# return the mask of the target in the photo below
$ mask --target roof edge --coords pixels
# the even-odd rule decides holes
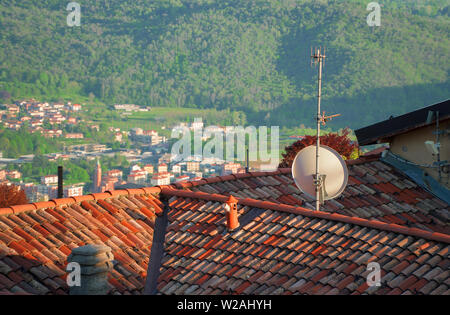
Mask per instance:
[[[395,224],[391,224],[379,221],[347,216],[339,214],[320,211],[316,211],[301,207],[298,207],[285,204],[280,204],[248,198],[238,198],[238,203],[245,206],[249,206],[263,209],[279,211],[321,219],[325,219],[367,227],[385,231],[403,234],[435,241],[450,244],[450,235],[422,230],[417,228],[411,228]],[[174,196],[220,202],[226,202],[229,196],[214,194],[210,194],[202,192],[195,192],[183,190],[179,190],[167,187],[163,187],[161,190],[161,194],[170,196]]]
[[[428,122],[426,116],[427,118],[428,111],[440,111],[439,121],[444,121],[450,119],[450,112],[446,104],[450,103],[450,98],[437,103],[420,108],[403,114],[398,116],[383,120],[362,128],[356,129],[355,132],[357,138],[360,146],[375,144],[379,141],[386,143],[389,138],[409,132],[416,129],[425,127],[433,124],[433,122]]]
[[[146,187],[138,189],[115,190],[111,191],[106,191],[102,193],[97,193],[67,198],[63,198],[55,199],[48,201],[24,204],[20,205],[15,205],[8,207],[0,208],[0,216],[4,215],[17,214],[42,209],[65,205],[67,206],[84,201],[102,200],[119,196],[152,194],[159,194],[161,191],[161,186],[156,186],[152,187]]]
[[[251,172],[243,174],[234,174],[223,176],[219,176],[211,178],[203,178],[197,181],[186,181],[167,185],[148,187],[107,191],[100,193],[95,193],[67,198],[54,199],[49,201],[10,206],[11,207],[0,208],[0,215],[18,214],[24,212],[25,212],[63,205],[69,205],[85,201],[100,200],[123,195],[157,194],[159,194],[163,188],[168,188],[184,190],[192,187],[209,184],[210,183],[230,181],[242,178],[289,174],[291,173],[291,168],[280,168],[275,171],[265,172]],[[347,161],[348,165],[367,162],[367,158],[371,156],[364,156],[362,159]]]

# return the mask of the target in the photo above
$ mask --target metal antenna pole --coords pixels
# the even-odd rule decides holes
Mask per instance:
[[[322,178],[320,174],[319,161],[320,156],[319,152],[320,146],[320,123],[323,122],[323,118],[320,113],[321,109],[320,104],[321,106],[321,92],[322,70],[322,65],[325,55],[321,55],[321,48],[317,48],[319,49],[315,49],[314,54],[310,56],[314,61],[314,63],[319,63],[318,76],[318,93],[317,114],[316,118],[317,122],[317,132],[316,155],[316,171],[314,180],[316,196],[316,210],[319,211],[320,209],[320,196],[322,185]]]

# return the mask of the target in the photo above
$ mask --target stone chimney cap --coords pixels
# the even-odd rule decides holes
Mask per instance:
[[[70,286],[70,295],[102,295],[107,294],[110,290],[110,285],[108,282],[108,273],[114,268],[113,261],[114,257],[111,248],[103,245],[93,244],[90,244],[73,249],[67,260],[70,263],[77,263],[79,266],[79,284]]]
[[[72,254],[75,255],[89,256],[96,255],[103,253],[110,252],[112,251],[110,247],[98,244],[90,244],[76,248],[72,250]]]

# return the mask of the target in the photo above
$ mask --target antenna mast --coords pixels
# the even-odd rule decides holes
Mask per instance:
[[[325,176],[320,174],[319,167],[319,161],[320,153],[319,155],[320,141],[320,126],[321,122],[324,126],[327,121],[333,118],[341,115],[337,114],[329,116],[325,116],[325,111],[321,116],[321,96],[322,74],[322,69],[325,62],[326,55],[325,54],[325,47],[322,53],[322,47],[314,48],[314,54],[311,47],[311,66],[314,62],[314,65],[319,64],[318,75],[318,94],[317,113],[316,117],[317,125],[317,133],[316,156],[316,172],[314,176],[314,184],[316,188],[316,210],[319,211],[320,209],[320,204],[323,204],[324,187],[323,187]]]
[[[311,47],[311,63],[314,63],[314,65],[319,64],[318,75],[318,94],[317,113],[316,117],[317,129],[316,157],[316,172],[314,176],[314,181],[316,196],[316,210],[319,211],[320,209],[321,198],[320,197],[321,193],[321,189],[323,189],[323,179],[320,173],[319,165],[319,161],[320,153],[319,155],[320,141],[320,123],[323,121],[321,113],[321,94],[322,68],[325,57],[326,57],[324,53],[322,55],[322,50],[320,46],[319,48],[314,48],[314,54]]]

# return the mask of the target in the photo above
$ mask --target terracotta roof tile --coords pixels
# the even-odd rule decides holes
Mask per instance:
[[[151,238],[147,240],[141,237],[139,233],[150,232],[150,238],[153,231],[144,221],[132,219],[124,210],[117,208],[118,202],[111,202],[111,194],[99,194],[89,197],[60,199],[44,203],[36,203],[31,207],[15,207],[16,213],[9,213],[5,216],[0,216],[0,245],[5,244],[17,255],[6,255],[0,257],[0,266],[5,265],[9,268],[0,268],[0,279],[9,285],[15,281],[19,283],[15,289],[34,294],[68,294],[68,287],[59,277],[65,274],[64,265],[71,249],[81,244],[92,242],[102,242],[107,245],[117,243],[121,246],[113,246],[113,254],[119,263],[118,268],[128,275],[128,280],[109,278],[116,292],[130,292],[134,290],[143,291],[144,279],[138,274],[146,271],[138,265],[148,260]],[[147,221],[152,219],[140,211],[137,216]],[[126,200],[126,195],[122,193],[113,195],[122,200]],[[118,220],[106,212],[114,213],[124,219]],[[132,201],[127,199],[136,208],[136,197]],[[107,196],[108,200],[100,199]],[[133,251],[126,250],[133,247]]]
[[[219,275],[215,282],[203,282],[206,284],[231,293],[240,294],[250,292],[254,294],[287,292],[292,293],[326,294],[331,292],[345,294],[366,292],[370,294],[383,292],[398,293],[410,292],[417,282],[419,287],[425,281],[443,282],[448,276],[444,274],[440,280],[437,275],[442,270],[437,266],[433,272],[423,270],[423,276],[416,272],[420,263],[415,261],[413,251],[421,246],[422,250],[430,249],[432,255],[436,255],[448,246],[434,241],[424,241],[416,236],[398,234],[397,228],[387,231],[374,229],[370,224],[362,227],[354,224],[332,221],[326,219],[310,218],[282,211],[266,210],[233,234],[218,234],[203,244],[206,255],[201,255],[191,264],[199,264],[206,260],[214,262],[214,266],[208,267],[209,275]],[[368,288],[364,286],[364,277],[369,273],[365,266],[371,261],[381,261],[383,269],[390,273],[383,272],[383,279],[390,285],[391,289]],[[185,220],[193,222],[194,215],[184,217],[176,216],[171,224],[181,225]],[[208,223],[217,228],[225,224],[224,219]],[[242,217],[253,210],[252,206],[240,209]],[[190,238],[179,239],[186,248],[190,247]],[[174,238],[165,239],[169,250]],[[197,216],[202,216],[202,210],[198,209]],[[261,208],[265,207],[269,203],[261,203]],[[441,260],[436,259],[433,263],[438,264]],[[217,248],[212,244],[221,244]],[[189,233],[200,233],[194,230]],[[167,293],[163,288],[160,292]],[[390,226],[374,224],[376,226]]]
[[[15,207],[0,211],[0,247],[4,252],[0,257],[0,284],[12,290],[40,294],[69,292],[61,279],[67,254],[75,247],[90,242],[100,242],[111,246],[118,266],[109,279],[115,293],[142,293],[155,224],[156,216],[161,216],[167,199],[169,225],[166,232],[165,247],[157,288],[162,294],[220,294],[224,293],[245,294],[444,294],[448,293],[449,278],[448,265],[448,206],[424,191],[403,175],[379,160],[370,159],[365,162],[349,162],[349,185],[340,198],[326,202],[322,212],[314,212],[298,206],[311,207],[312,199],[297,190],[288,169],[270,173],[265,172],[216,178],[183,185],[182,190],[177,190],[175,185],[104,193]],[[238,208],[241,225],[234,233],[227,232],[225,212],[222,205],[228,194],[248,198],[239,200]],[[368,273],[366,266],[371,261],[379,262],[382,267],[383,287],[367,287],[364,280]],[[161,201],[148,193],[160,194]]]

